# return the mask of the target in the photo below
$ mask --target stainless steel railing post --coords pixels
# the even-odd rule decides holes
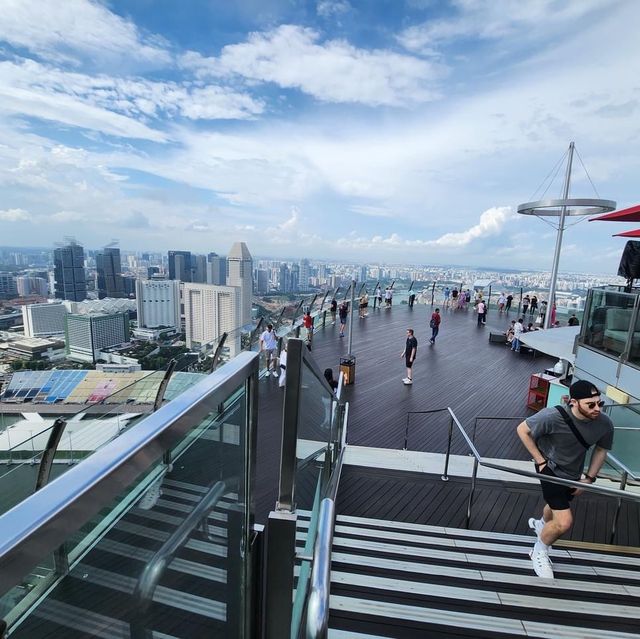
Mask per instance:
[[[446,454],[445,461],[444,473],[441,477],[442,481],[448,481],[448,471],[450,455],[451,444],[452,440],[453,428],[453,417],[454,416],[450,415],[450,419],[448,435],[448,441]]]
[[[622,498],[617,498],[617,504],[609,539],[609,543],[613,544],[617,531],[617,526],[621,509],[622,502]],[[625,470],[622,474],[620,485],[620,490],[625,490],[627,484],[628,478],[628,474]]]
[[[470,526],[472,507],[473,499],[475,491],[478,467],[478,459],[474,457],[474,462],[471,482],[471,486],[468,500],[467,504],[467,508],[465,526],[468,530]]]

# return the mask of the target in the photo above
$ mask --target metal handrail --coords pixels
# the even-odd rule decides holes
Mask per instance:
[[[132,622],[132,631],[140,637],[145,637],[144,618],[160,579],[175,557],[179,549],[184,545],[195,528],[208,517],[209,513],[214,509],[226,491],[228,484],[224,481],[217,481],[199,503],[189,514],[171,536],[155,554],[147,564],[139,578],[133,592],[133,596],[140,616]]]
[[[145,428],[132,428],[97,451],[90,457],[32,495],[0,517],[0,594],[5,592],[20,582],[42,558],[56,549],[72,534],[120,494],[125,486],[130,485],[170,448],[183,438],[198,423],[217,410],[217,406],[244,384],[257,384],[258,353],[243,352],[217,371],[209,375],[144,420]]]
[[[342,468],[345,448],[342,448],[328,484],[325,497],[320,505],[318,524],[313,553],[313,562],[307,608],[306,639],[324,639],[327,635],[330,608],[329,604],[331,575],[331,565],[332,547],[336,513],[335,502]]]

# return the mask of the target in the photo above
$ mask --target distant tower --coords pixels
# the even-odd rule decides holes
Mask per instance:
[[[301,291],[306,291],[309,289],[310,271],[310,264],[307,258],[301,260],[299,267],[299,287]]]
[[[86,276],[84,266],[84,250],[82,246],[71,240],[69,245],[54,249],[54,267],[55,289],[55,298],[76,301],[84,301],[87,297],[87,289]]]
[[[168,260],[169,280],[177,280],[185,282],[192,282],[192,259],[190,251],[174,251],[172,250],[168,252]]]
[[[239,325],[243,326],[251,323],[252,319],[251,308],[252,310],[252,298],[253,284],[252,280],[253,266],[252,258],[247,246],[244,242],[236,242],[232,247],[227,258],[228,269],[227,284],[229,286],[239,287],[241,291],[240,321]]]
[[[96,254],[97,286],[99,299],[110,298],[121,298],[125,297],[124,285],[122,276],[120,248],[107,248]]]
[[[285,263],[281,263],[279,271],[279,291],[282,293],[288,293],[291,291],[290,274],[288,265]]]
[[[192,255],[193,272],[193,276],[192,281],[196,283],[207,283],[207,257],[204,255]]]
[[[219,256],[214,252],[210,252],[207,257],[207,283],[215,285],[226,285],[227,277],[227,263],[226,258]]]

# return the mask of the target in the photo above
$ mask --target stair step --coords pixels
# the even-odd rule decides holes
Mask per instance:
[[[472,613],[402,604],[335,595],[330,596],[330,606],[332,613],[340,617],[357,614],[377,620],[382,625],[381,618],[410,623],[414,629],[419,627],[422,634],[414,636],[438,636],[436,627],[446,627],[473,632],[477,636],[491,637],[498,633],[515,636],[531,636],[549,639],[637,639],[637,633],[631,633],[549,623],[526,621],[504,617],[483,615]],[[335,619],[330,621],[333,628]]]
[[[552,580],[541,579],[535,576],[498,572],[481,569],[462,568],[440,564],[436,565],[361,555],[332,552],[332,563],[339,567],[349,565],[361,570],[372,569],[384,570],[395,573],[404,573],[410,575],[435,577],[442,579],[477,581],[486,584],[510,584],[524,587],[534,590],[578,590],[584,593],[638,597],[640,596],[640,588],[624,584],[598,583],[591,580],[556,579]]]
[[[130,639],[131,635],[130,624],[126,622],[49,598],[36,608],[33,616],[56,624],[60,626],[82,632],[89,636],[104,639]],[[175,636],[160,632],[154,631],[150,634],[152,639],[177,639]],[[40,635],[44,637],[64,636],[65,632],[53,634],[51,627],[47,626],[46,634]],[[16,631],[17,636],[21,636],[22,626],[19,626]],[[34,637],[33,629],[29,634]]]
[[[580,599],[547,597],[528,594],[497,592],[493,590],[487,590],[438,584],[431,582],[420,582],[337,571],[332,571],[331,579],[332,583],[354,587],[422,597],[429,599],[447,599],[463,601],[465,605],[475,603],[504,607],[527,608],[538,610],[549,610],[585,616],[592,615],[625,619],[640,619],[640,607],[599,602],[595,605],[589,601],[585,602]],[[579,590],[575,596],[581,595]]]

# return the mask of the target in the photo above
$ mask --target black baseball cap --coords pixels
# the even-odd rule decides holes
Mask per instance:
[[[571,384],[569,391],[571,398],[577,400],[586,399],[600,395],[600,392],[594,384],[586,380],[579,380]]]

